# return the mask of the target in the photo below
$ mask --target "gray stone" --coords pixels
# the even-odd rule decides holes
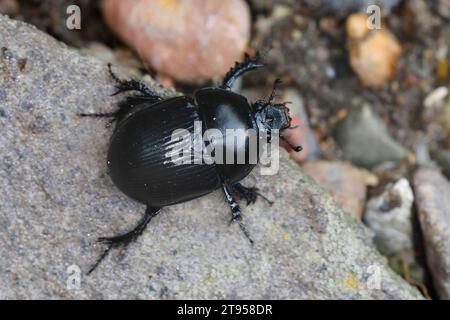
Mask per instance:
[[[445,150],[438,148],[436,148],[433,152],[433,157],[439,166],[446,177],[450,179],[450,150]]]
[[[450,299],[450,195],[450,182],[437,170],[429,168],[420,168],[414,175],[414,189],[416,194],[420,225],[424,236],[427,260],[437,293],[441,299]]]
[[[82,56],[32,27],[0,15],[0,47],[6,47],[0,58],[0,87],[6,91],[2,105],[5,114],[0,119],[0,183],[3,187],[0,197],[0,274],[0,298],[82,298],[106,299],[213,298],[401,299],[422,299],[421,294],[388,268],[371,243],[368,229],[340,209],[332,199],[283,154],[280,164],[280,176],[261,176],[257,170],[244,184],[257,186],[276,203],[271,207],[262,201],[243,209],[245,222],[255,241],[253,248],[236,225],[228,226],[230,214],[220,191],[197,200],[169,207],[153,220],[145,233],[125,250],[114,250],[91,276],[83,275],[104,248],[94,242],[98,236],[113,235],[132,227],[143,212],[144,206],[129,199],[116,189],[107,175],[105,159],[111,128],[105,128],[105,121],[77,117],[78,112],[97,112],[114,110],[117,98],[108,96],[115,90],[102,61]],[[79,289],[76,280],[78,268],[83,272]],[[25,68],[18,68],[19,59],[27,59]]]
[[[415,283],[423,283],[425,280],[425,273],[424,269],[417,258],[414,242],[414,234],[416,231],[413,226],[413,220],[412,213],[414,201],[414,194],[409,182],[406,178],[402,178],[396,182],[387,185],[381,195],[371,198],[366,205],[366,211],[364,215],[364,220],[367,226],[375,233],[374,242],[382,254],[388,257],[391,267],[397,272],[407,278],[412,278]]]
[[[285,90],[284,89],[281,101],[286,101],[291,103],[287,105],[289,106],[291,117],[297,116],[300,118],[303,124],[302,128],[303,134],[306,141],[308,153],[307,158],[309,160],[315,160],[320,158],[321,152],[315,136],[313,132],[310,127],[310,123],[308,115],[305,106],[304,101],[300,93],[295,88],[289,88]]]
[[[348,116],[339,122],[336,127],[335,132],[336,139],[343,151],[344,158],[358,165],[369,169],[388,161],[398,161],[403,159],[407,154],[406,149],[392,138],[389,134],[386,126],[382,120],[372,112],[370,105],[356,101],[350,106]]]
[[[398,181],[394,184],[389,185],[381,195],[370,199],[367,203],[367,207],[364,217],[365,222],[375,233],[375,242],[382,253],[388,255],[397,254],[405,250],[409,250],[413,249],[412,207],[414,200],[413,192],[407,179],[403,178]]]
[[[450,18],[450,4],[448,0],[438,0],[437,8],[439,14],[448,19]]]

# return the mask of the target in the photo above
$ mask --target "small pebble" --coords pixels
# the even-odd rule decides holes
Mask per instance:
[[[184,83],[199,84],[217,78],[223,77],[236,61],[241,61],[248,44],[250,36],[250,11],[245,1],[241,0],[220,1],[216,0],[194,0],[190,1],[174,0],[106,0],[101,3],[102,12],[107,23],[118,36],[131,47],[158,72]]]
[[[323,161],[319,161],[310,161],[302,165],[302,169],[309,175],[316,180],[317,183],[332,194],[336,201],[348,212],[353,216],[359,219],[362,217],[364,207],[366,198],[367,186],[376,186],[379,179],[368,171],[356,167],[348,163]]]
[[[407,157],[408,153],[404,146],[393,139],[390,135],[388,128],[380,117],[373,111],[371,106],[363,101],[354,100],[348,111],[348,115],[337,123],[334,134],[337,142],[343,152],[344,159],[348,160],[357,165],[369,169],[371,169],[385,162],[397,162]]]
[[[410,250],[414,248],[413,240],[412,209],[414,198],[413,192],[407,179],[403,178],[395,183],[387,186],[382,194],[367,201],[367,208],[364,217],[365,222],[375,233],[375,242],[380,251],[386,255],[398,254],[405,250]]]
[[[291,127],[296,128],[288,130],[283,133],[292,145],[301,145],[304,149],[300,152],[296,152],[292,150],[289,151],[291,159],[298,163],[307,160],[305,159],[312,160],[320,157],[320,150],[313,132],[310,127],[309,122],[308,115],[305,109],[303,98],[297,90],[292,88],[288,88],[283,91],[280,101],[284,101],[289,102],[288,106],[290,110],[290,114],[292,118]]]
[[[438,0],[437,3],[438,3],[437,6],[438,13],[442,16],[448,19],[450,19],[450,2],[447,0]]]
[[[364,221],[369,228],[375,233],[374,241],[380,252],[388,258],[390,266],[398,273],[412,283],[421,284],[425,283],[425,271],[418,258],[415,249],[414,237],[416,231],[413,224],[413,218],[412,213],[414,202],[414,196],[413,191],[409,182],[406,178],[401,178],[396,182],[387,185],[381,195],[373,197],[367,202],[364,217]],[[422,290],[425,288],[421,285]]]
[[[20,12],[20,8],[18,2],[15,0],[0,0],[0,13],[3,14],[8,15],[12,17],[17,16]]]
[[[430,273],[433,278],[435,288],[440,298],[446,300],[450,299],[450,196],[450,182],[437,170],[423,167],[418,169],[414,175],[414,189],[417,200],[417,206],[419,219],[424,239],[427,256],[428,267],[430,268]]]
[[[445,102],[444,100],[448,95],[449,91],[447,87],[446,86],[442,86],[437,88],[427,95],[424,101],[424,106],[427,108],[433,108],[442,106]]]
[[[366,22],[368,17],[364,14],[357,13],[350,16],[347,20],[347,31],[350,60],[350,64],[357,75],[365,86],[375,88],[381,87],[385,83],[393,78],[395,74],[397,62],[402,53],[402,48],[395,36],[385,28],[378,30],[369,30]]]

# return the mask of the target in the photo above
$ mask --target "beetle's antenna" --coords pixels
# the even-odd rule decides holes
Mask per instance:
[[[268,99],[267,100],[268,104],[269,104],[275,99],[276,95],[277,87],[282,84],[282,80],[278,78],[274,82],[272,91]]]
[[[296,145],[293,145],[287,141],[286,137],[285,137],[281,135],[280,134],[280,139],[281,139],[287,143],[294,151],[299,152],[303,150],[303,147],[299,145],[295,146]]]

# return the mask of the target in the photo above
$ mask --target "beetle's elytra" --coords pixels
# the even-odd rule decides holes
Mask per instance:
[[[84,114],[80,116],[112,117],[117,123],[109,144],[108,159],[108,169],[114,184],[129,197],[147,205],[144,217],[132,231],[115,237],[99,238],[99,241],[108,244],[107,248],[88,273],[93,271],[112,248],[121,245],[125,245],[136,239],[144,230],[151,219],[159,213],[162,207],[194,199],[221,188],[231,209],[232,221],[238,222],[243,232],[251,242],[248,232],[242,223],[240,208],[234,197],[245,198],[249,204],[255,202],[259,194],[257,188],[247,188],[238,183],[249,174],[255,165],[247,160],[242,164],[212,163],[175,163],[170,159],[175,142],[172,138],[172,133],[176,130],[183,129],[190,133],[194,132],[194,122],[200,122],[204,130],[213,128],[225,133],[227,129],[253,129],[257,132],[264,130],[285,130],[290,128],[290,119],[287,106],[273,103],[276,82],[271,96],[267,99],[250,104],[245,97],[230,90],[234,81],[244,73],[264,66],[258,53],[254,58],[246,57],[242,63],[238,63],[227,73],[221,87],[199,89],[192,97],[185,96],[163,99],[142,83],[133,80],[122,81],[116,77],[109,66],[111,75],[117,83],[118,94],[129,91],[137,91],[139,95],[130,96],[120,103],[117,112],[101,114]],[[243,143],[234,145],[233,153],[244,152],[248,155],[249,143],[247,135]],[[301,150],[301,146],[290,146],[297,151]]]

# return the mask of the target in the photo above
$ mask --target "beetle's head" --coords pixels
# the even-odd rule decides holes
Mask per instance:
[[[277,129],[281,131],[286,129],[290,127],[291,119],[289,114],[289,110],[285,104],[273,104],[264,100],[257,100],[253,106],[258,124],[258,126],[268,130],[272,130]]]
[[[302,146],[294,146],[289,143],[284,137],[282,133],[284,130],[291,129],[295,128],[290,126],[292,120],[289,113],[289,108],[285,105],[288,103],[273,103],[275,96],[276,88],[281,82],[278,78],[275,82],[273,90],[269,98],[265,99],[258,100],[253,104],[253,108],[255,117],[257,124],[260,129],[269,131],[274,130],[279,130],[281,139],[286,141],[289,146],[294,150],[298,152],[302,150]]]

